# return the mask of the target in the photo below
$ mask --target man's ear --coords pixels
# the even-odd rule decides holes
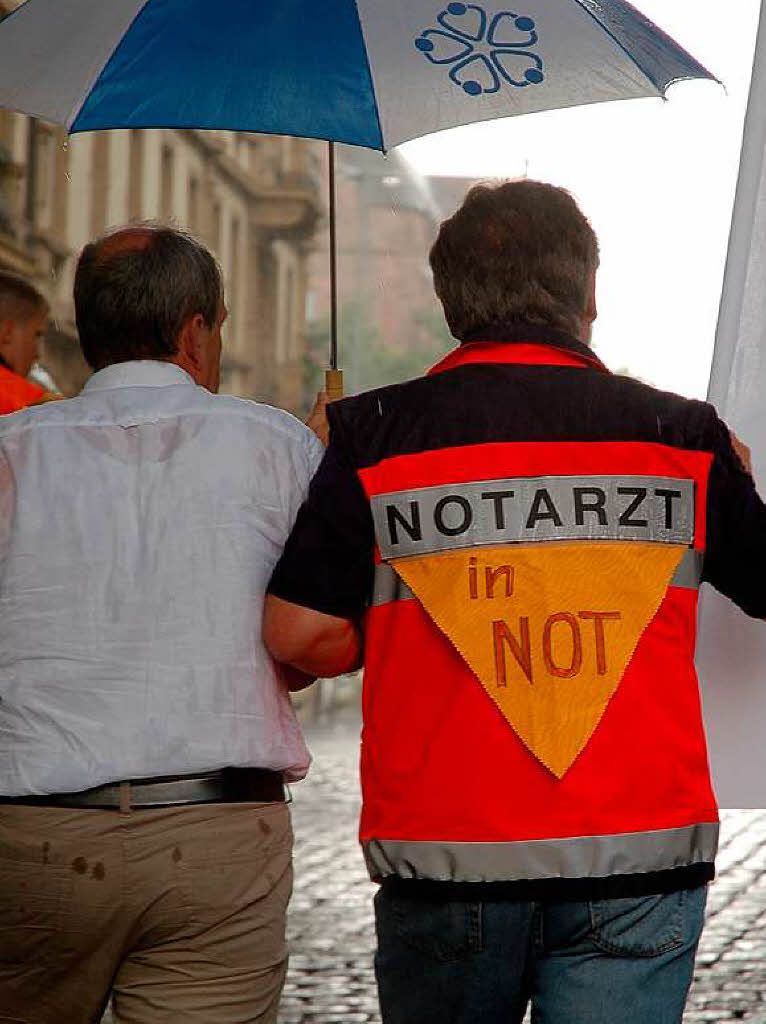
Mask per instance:
[[[206,355],[205,347],[206,343],[205,322],[202,314],[194,314],[184,324],[179,334],[178,341],[178,352],[176,361],[196,379],[198,375],[204,372],[206,365],[205,359]]]
[[[594,270],[589,274],[586,289],[586,297],[585,318],[587,322],[592,324],[597,317],[596,282],[596,271]]]

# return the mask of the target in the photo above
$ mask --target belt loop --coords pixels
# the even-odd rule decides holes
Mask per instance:
[[[543,903],[535,902],[531,904],[532,910],[531,930],[532,932],[532,943],[536,954],[540,955],[544,953],[546,936],[544,924],[544,919],[546,907]]]
[[[129,782],[120,782],[119,786],[120,812],[129,812],[131,809],[131,787]]]

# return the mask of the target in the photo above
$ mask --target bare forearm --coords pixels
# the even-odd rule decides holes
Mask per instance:
[[[318,638],[312,645],[296,655],[294,660],[290,663],[292,667],[304,673],[311,673],[318,677],[328,678],[350,672],[361,666],[361,646],[359,634],[354,625],[350,621],[342,632]]]
[[[353,621],[328,615],[295,605],[270,595],[267,599],[264,620],[264,640],[269,651],[276,660],[309,675],[331,677],[359,668],[362,658],[362,645],[360,631]]]

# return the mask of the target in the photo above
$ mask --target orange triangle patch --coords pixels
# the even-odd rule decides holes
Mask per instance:
[[[524,744],[557,778],[562,778],[591,738],[620,683],[642,635],[656,614],[686,548],[678,545],[630,542],[594,542],[480,547],[392,560],[393,567],[458,651]]]

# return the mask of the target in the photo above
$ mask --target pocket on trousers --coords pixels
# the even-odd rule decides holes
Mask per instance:
[[[181,861],[191,900],[189,911],[190,920],[196,924],[219,921],[230,913],[256,907],[262,901],[283,900],[286,905],[291,889],[291,861],[293,838],[289,820],[281,813],[255,814],[244,820],[234,837],[224,832],[219,842],[215,835],[208,841],[205,855],[195,850]],[[270,822],[268,831],[259,826],[266,821]]]
[[[59,866],[34,864],[12,861],[0,861],[0,963],[21,963],[31,957],[38,958],[43,955],[47,944],[62,931],[73,890],[71,871]]]
[[[482,951],[482,907],[480,903],[461,901],[430,901],[403,897],[389,893],[384,885],[375,896],[376,927],[379,947],[382,952],[390,942],[401,943],[440,962],[458,961]]]
[[[682,890],[675,893],[634,898],[622,898],[593,901],[589,904],[593,940],[603,950],[618,956],[635,957],[653,957],[680,947],[684,941],[687,912],[695,907],[689,907],[690,891]]]

